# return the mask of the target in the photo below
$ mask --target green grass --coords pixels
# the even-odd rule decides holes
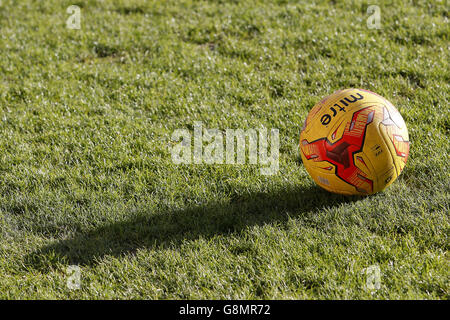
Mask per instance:
[[[449,299],[449,272],[448,252],[449,216],[449,42],[448,5],[446,1],[317,1],[304,3],[296,1],[21,1],[1,0],[0,15],[0,299],[167,299],[190,298],[231,299]],[[400,178],[384,192],[366,198],[349,198],[328,193],[315,186],[302,165],[298,150],[299,131],[309,109],[326,94],[347,87],[367,88],[386,97],[399,109],[408,126],[412,143],[409,161]],[[195,120],[210,128],[278,128],[280,132],[280,169],[277,175],[262,176],[256,165],[174,165],[171,159],[171,135],[175,129],[192,128]],[[381,270],[381,289],[365,291],[366,277],[362,270],[376,264]],[[67,7],[74,4],[81,8],[81,30],[66,29]],[[367,29],[368,5],[380,5],[382,29]],[[81,267],[81,290],[70,290],[67,286],[69,264]]]

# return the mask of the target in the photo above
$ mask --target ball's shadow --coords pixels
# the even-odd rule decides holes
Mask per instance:
[[[132,253],[140,248],[158,248],[178,246],[185,241],[200,238],[206,238],[240,231],[252,226],[267,224],[273,222],[285,222],[289,217],[294,218],[307,219],[306,215],[319,209],[357,200],[360,197],[348,197],[329,193],[316,186],[309,188],[296,187],[265,193],[256,193],[237,196],[226,203],[213,202],[206,205],[191,207],[179,210],[159,212],[142,212],[127,220],[106,225],[89,232],[78,234],[70,239],[57,241],[53,244],[41,248],[25,257],[24,265],[28,268],[47,270],[58,263],[82,265],[93,265],[106,255],[118,256]]]

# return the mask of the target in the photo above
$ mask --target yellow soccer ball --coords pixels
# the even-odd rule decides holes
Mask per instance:
[[[375,193],[384,189],[396,180],[405,166],[408,157],[410,144],[406,124],[397,109],[387,100],[381,96],[368,90],[358,89],[344,89],[336,92],[325,98],[314,106],[307,116],[300,134],[300,153],[305,167],[313,179],[318,185],[331,192],[349,195],[366,195]]]

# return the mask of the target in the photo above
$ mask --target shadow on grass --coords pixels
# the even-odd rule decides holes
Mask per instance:
[[[105,255],[118,256],[131,253],[140,248],[178,246],[184,241],[191,240],[201,237],[206,238],[222,234],[227,234],[244,230],[246,227],[276,222],[285,222],[289,217],[307,219],[306,213],[319,209],[353,201],[360,198],[342,196],[328,193],[318,187],[300,188],[285,189],[269,193],[258,193],[239,196],[226,203],[215,203],[173,211],[155,213],[147,212],[142,212],[126,221],[122,221],[100,227],[92,231],[78,234],[70,239],[62,240],[50,245],[43,247],[24,258],[26,268],[38,269],[44,271],[56,266],[58,263],[82,265],[94,265]]]

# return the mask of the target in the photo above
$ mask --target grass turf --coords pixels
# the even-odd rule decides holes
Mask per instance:
[[[0,10],[0,232],[0,298],[13,299],[59,298],[104,299],[156,298],[317,299],[449,299],[448,233],[449,229],[449,136],[448,9],[446,1],[376,1],[381,10],[381,29],[367,28],[369,2],[345,1],[240,1],[1,1]],[[365,198],[351,198],[330,194],[316,187],[301,164],[297,145],[302,122],[311,107],[322,97],[340,88],[363,87],[387,97],[400,110],[408,126],[412,143],[409,161],[400,178],[384,192]],[[171,135],[176,128],[192,128],[195,120],[210,128],[278,128],[280,132],[280,169],[278,175],[262,176],[255,165],[174,165],[170,157]],[[74,4],[81,8],[81,30],[66,29],[67,7]],[[375,265],[381,269],[380,289],[364,290],[367,279],[364,269]],[[73,291],[67,287],[69,264],[81,267],[81,288]]]

